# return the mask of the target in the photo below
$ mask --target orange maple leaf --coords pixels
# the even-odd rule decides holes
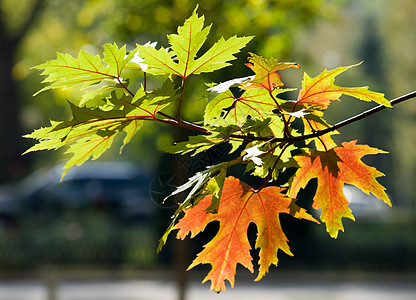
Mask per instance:
[[[305,72],[301,90],[296,101],[297,104],[302,104],[312,106],[320,106],[324,108],[328,107],[331,102],[338,99],[343,94],[357,98],[364,101],[374,101],[387,107],[392,107],[389,101],[384,98],[384,94],[371,91],[368,90],[368,87],[356,87],[352,88],[348,87],[341,87],[334,84],[335,78],[338,75],[359,64],[351,65],[352,66],[341,67],[331,70],[326,70],[319,75],[313,78],[309,77]]]
[[[203,281],[211,280],[211,288],[218,292],[225,289],[225,281],[228,280],[233,288],[237,262],[254,273],[250,252],[251,248],[247,235],[248,225],[252,222],[257,225],[258,232],[255,247],[260,248],[259,259],[259,273],[255,281],[260,280],[268,271],[271,264],[278,265],[277,251],[280,249],[289,255],[293,255],[290,250],[287,239],[282,230],[279,218],[279,213],[287,213],[297,218],[318,222],[303,209],[297,206],[292,199],[281,193],[284,189],[277,187],[269,187],[256,191],[243,182],[233,177],[226,177],[218,211],[216,214],[206,213],[206,209],[212,203],[210,194],[204,198],[194,207],[185,211],[185,215],[174,228],[178,230],[177,237],[183,239],[191,232],[191,238],[204,230],[206,225],[213,221],[220,221],[220,227],[215,237],[206,245],[189,267],[188,270],[199,264],[212,264],[212,269]]]
[[[344,231],[341,218],[346,217],[355,220],[348,205],[349,203],[343,193],[343,187],[345,183],[354,185],[369,195],[370,192],[390,206],[392,206],[388,196],[385,192],[385,188],[376,181],[376,178],[385,175],[371,167],[366,165],[360,160],[364,156],[370,154],[386,153],[387,152],[364,145],[357,145],[355,141],[341,143],[343,146],[336,147],[328,151],[319,151],[313,150],[308,154],[296,156],[295,159],[300,167],[295,174],[290,183],[290,188],[288,192],[289,197],[295,198],[300,189],[305,187],[309,180],[317,177],[318,181],[317,190],[313,200],[313,209],[322,209],[321,220],[326,224],[327,230],[331,237],[336,238],[340,229]]]

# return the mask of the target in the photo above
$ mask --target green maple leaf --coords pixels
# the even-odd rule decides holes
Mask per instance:
[[[110,148],[114,140],[114,138],[117,133],[116,131],[109,130],[105,130],[105,131],[93,133],[86,136],[82,138],[78,138],[75,143],[70,146],[66,153],[72,154],[72,157],[68,160],[64,166],[65,170],[61,178],[63,178],[68,170],[77,164],[79,166],[91,158],[95,160],[101,156],[108,148]]]
[[[182,142],[178,142],[173,145],[163,148],[164,151],[173,154],[184,154],[189,153],[193,156],[197,154],[205,151],[216,145],[226,142],[232,141],[230,137],[233,134],[242,130],[237,126],[233,125],[224,127],[222,126],[210,127],[206,127],[211,134],[200,135],[190,136],[188,140]],[[235,148],[234,146],[230,151],[231,154]],[[241,145],[242,141],[238,144]]]
[[[262,178],[266,178],[272,171],[271,177],[273,180],[277,180],[281,172],[282,172],[287,168],[294,167],[298,167],[292,156],[291,151],[298,149],[292,145],[285,148],[287,149],[282,149],[273,145],[266,143],[265,145],[259,148],[264,154],[260,155],[261,163],[257,163],[251,162],[246,166],[246,172],[251,171],[253,175]]]
[[[204,119],[205,123],[226,125],[231,124],[241,125],[245,123],[248,116],[252,118],[259,118],[263,120],[269,116],[274,115],[273,110],[277,108],[276,102],[274,100],[270,95],[270,91],[263,89],[250,89],[245,91],[240,97],[235,97],[233,93],[229,90],[218,95],[208,103],[205,110]],[[274,96],[291,90],[293,89],[280,89],[273,92]]]
[[[54,150],[69,145],[67,152],[73,155],[64,166],[65,169],[64,176],[69,169],[75,165],[80,165],[91,158],[96,159],[102,155],[112,144],[115,136],[120,133],[124,133],[125,135],[121,149],[130,141],[137,131],[141,129],[144,120],[153,120],[158,112],[162,109],[166,107],[177,98],[176,91],[171,81],[168,79],[160,89],[148,94],[141,88],[132,99],[128,96],[123,94],[119,98],[114,92],[107,100],[107,111],[99,107],[93,109],[86,107],[79,107],[69,102],[72,114],[72,119],[68,121],[51,121],[51,126],[36,130],[32,133],[24,137],[35,139],[39,142],[24,153],[41,150]]]
[[[210,30],[210,26],[204,28],[204,16],[199,17],[195,9],[191,17],[186,20],[183,26],[178,27],[178,34],[172,34],[168,36],[170,46],[170,50],[164,48],[156,49],[149,46],[137,45],[140,57],[144,59],[145,64],[150,68],[146,71],[153,74],[174,74],[186,79],[189,75],[211,72],[225,67],[231,65],[227,62],[236,58],[234,54],[238,53],[253,37],[238,37],[234,36],[226,40],[222,38],[215,43],[208,51],[204,53],[201,57],[197,58],[197,54],[205,42],[208,34]]]
[[[139,98],[135,97],[133,100],[133,103],[138,106],[138,109],[144,111],[138,114],[148,114],[148,116],[152,118],[156,116],[156,114],[177,100],[179,96],[177,92],[178,90],[170,79],[166,79],[162,86],[162,87],[152,92],[148,93],[146,97],[139,96]],[[138,99],[140,101],[135,102],[135,99]],[[130,113],[135,115],[135,112]]]
[[[64,54],[58,53],[56,59],[34,67],[36,69],[44,71],[40,74],[47,76],[42,82],[49,84],[34,95],[36,95],[46,90],[58,88],[68,89],[80,84],[85,93],[80,101],[81,106],[94,99],[97,95],[102,97],[104,93],[109,94],[117,88],[123,88],[123,81],[122,74],[129,61],[134,57],[136,50],[132,51],[127,56],[126,49],[126,45],[120,48],[115,44],[106,44],[104,47],[103,59],[98,55],[94,55],[81,50],[76,58],[68,54]]]
[[[273,137],[273,133],[271,129],[270,128],[270,124],[272,123],[272,119],[268,118],[261,120],[257,118],[255,119],[251,118],[246,120],[246,121],[241,128],[241,131],[247,135],[252,135],[256,137],[269,138]]]
[[[39,142],[25,152],[26,153],[39,150],[55,150],[64,146],[69,145],[69,149],[65,152],[73,155],[67,162],[64,167],[65,171],[63,177],[69,169],[75,165],[80,165],[90,158],[96,159],[112,145],[115,135],[126,130],[127,136],[134,134],[133,129],[130,127],[133,121],[136,127],[135,132],[141,127],[141,123],[136,119],[132,120],[126,117],[125,111],[119,110],[103,111],[98,108],[92,109],[78,107],[70,103],[73,118],[69,121],[60,121],[62,122],[51,121],[51,126],[37,130],[32,133],[24,136],[28,138],[36,139]]]

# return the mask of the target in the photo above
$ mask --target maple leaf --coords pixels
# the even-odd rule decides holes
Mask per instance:
[[[240,78],[237,78],[223,82],[208,89],[210,91],[220,93],[224,92],[232,86],[236,85],[243,89],[265,89],[270,92],[276,89],[285,86],[281,80],[281,75],[277,73],[277,71],[293,67],[295,68],[299,68],[298,63],[282,63],[273,58],[264,58],[253,53],[250,53],[249,63],[245,65],[252,69],[255,75],[248,76]]]
[[[160,252],[166,242],[169,235],[175,227],[176,222],[184,210],[192,207],[197,204],[209,194],[211,197],[211,203],[206,206],[205,213],[217,213],[219,206],[226,175],[227,169],[232,166],[240,162],[238,159],[207,167],[206,171],[198,172],[193,176],[184,184],[178,187],[173,193],[166,197],[164,201],[170,197],[190,189],[191,190],[183,201],[179,205],[177,209],[171,217],[172,221],[159,241],[157,252]]]
[[[208,103],[205,110],[204,119],[206,124],[213,124],[226,125],[233,124],[242,126],[248,117],[264,119],[272,115],[274,115],[273,110],[277,108],[275,100],[270,96],[270,92],[264,89],[250,89],[245,91],[240,97],[235,97],[233,93],[229,90],[218,95]],[[292,89],[278,89],[273,92],[274,97],[279,94],[294,90]]]
[[[67,162],[64,167],[65,171],[63,177],[69,169],[75,165],[81,165],[90,158],[95,159],[99,157],[111,146],[116,135],[123,132],[126,134],[120,151],[132,138],[141,128],[144,120],[153,120],[157,112],[164,108],[176,99],[175,89],[171,81],[167,80],[161,88],[150,94],[145,93],[142,87],[132,99],[124,94],[119,98],[114,92],[107,100],[112,110],[104,110],[99,107],[93,109],[86,107],[79,107],[69,102],[72,114],[72,119],[68,121],[51,121],[51,126],[39,129],[24,137],[31,138],[39,142],[29,149],[24,153],[41,150],[55,150],[64,146],[69,145],[69,149],[65,152],[73,155]]]
[[[245,65],[251,68],[256,75],[250,82],[249,84],[246,84],[245,88],[249,89],[254,88],[258,88],[265,89],[271,91],[277,88],[285,86],[281,80],[281,75],[276,72],[288,68],[294,68],[298,69],[300,66],[296,63],[283,63],[274,58],[264,58],[253,53],[250,53],[249,63]]]
[[[154,74],[176,74],[184,79],[193,74],[197,74],[214,71],[230,65],[228,61],[235,59],[234,54],[238,53],[253,37],[238,37],[234,36],[228,39],[220,38],[211,48],[198,58],[196,58],[198,52],[204,44],[210,30],[210,26],[204,28],[204,16],[198,16],[195,9],[192,15],[185,22],[183,26],[178,27],[178,34],[172,34],[168,36],[171,50],[163,48],[157,49],[153,47],[137,45],[140,56],[148,66],[147,72]]]
[[[191,153],[191,157],[192,156],[207,150],[216,145],[220,144],[224,142],[230,141],[230,135],[241,130],[237,125],[222,127],[224,126],[217,126],[213,127],[207,126],[206,129],[208,129],[211,135],[200,135],[190,136],[188,140],[182,142],[178,142],[173,145],[163,148],[164,151],[172,154],[176,154],[180,153],[182,154]],[[239,141],[234,144],[234,146],[229,153],[232,153],[238,146],[242,144],[242,141]]]
[[[258,118],[248,118],[245,122],[241,128],[242,132],[248,135],[249,134],[258,137],[266,138],[267,137],[272,137],[273,133],[270,128],[270,123],[271,125],[272,119],[270,118],[266,118],[262,120]]]
[[[119,110],[109,111],[103,111],[99,109],[80,108],[70,103],[73,118],[69,121],[51,121],[51,126],[36,130],[30,134],[24,136],[24,137],[38,140],[38,143],[28,149],[25,153],[40,150],[58,149],[66,145],[70,146],[66,153],[72,153],[73,155],[66,163],[64,167],[65,171],[62,176],[63,177],[70,168],[75,165],[80,165],[90,158],[96,159],[112,145],[115,135],[127,128],[127,133],[133,135],[132,129],[125,126],[135,121],[136,131],[141,127],[141,123],[138,123],[136,119],[131,120],[127,118],[124,112]]]
[[[251,174],[261,178],[265,178],[270,175],[272,180],[278,180],[279,175],[287,168],[294,167],[298,167],[292,157],[291,151],[296,150],[296,148],[292,145],[286,145],[283,150],[275,145],[269,143],[265,143],[260,149],[266,152],[261,156],[261,164],[256,164],[253,162],[249,162],[246,167],[246,172],[252,171]]]
[[[165,200],[170,197],[183,192],[189,189],[191,189],[184,201],[180,205],[181,209],[179,212],[186,208],[189,208],[190,200],[195,204],[204,197],[209,194],[212,196],[212,205],[207,210],[207,212],[212,212],[217,211],[226,174],[228,168],[242,161],[238,159],[233,160],[207,167],[206,170],[198,172],[187,180],[188,181],[180,186],[173,192],[165,198]]]
[[[251,75],[253,76],[249,76],[238,78],[232,79],[221,83],[211,87],[206,91],[215,92],[219,94],[225,92],[231,87],[236,85],[241,87],[242,88],[250,84],[250,82],[255,76]]]
[[[247,147],[243,152],[244,156],[242,157],[243,161],[250,161],[256,165],[258,166],[262,166],[263,165],[263,161],[262,160],[259,156],[260,156],[266,152],[259,150],[259,147],[262,146],[258,144],[250,147]]]
[[[204,198],[195,206],[185,211],[185,215],[174,228],[179,230],[176,237],[183,239],[190,233],[192,237],[204,230],[207,224],[214,221],[220,221],[220,227],[217,234],[203,249],[189,267],[188,270],[199,264],[210,263],[213,267],[203,282],[211,279],[211,288],[218,292],[225,289],[226,279],[233,287],[237,263],[239,263],[254,273],[252,259],[250,253],[251,248],[247,236],[247,229],[251,222],[256,224],[258,231],[255,247],[260,248],[259,259],[259,273],[255,281],[260,280],[268,271],[271,264],[278,265],[277,253],[279,249],[292,256],[288,243],[288,240],[282,230],[279,218],[280,213],[290,214],[296,218],[316,221],[307,212],[296,205],[293,200],[281,193],[283,189],[276,187],[269,187],[256,191],[243,182],[233,177],[226,177],[224,184],[218,211],[215,215],[206,213],[206,208],[212,203],[210,194]]]
[[[306,104],[312,106],[318,106],[324,108],[328,107],[331,101],[337,100],[343,94],[357,98],[364,101],[374,101],[387,107],[392,107],[389,101],[384,96],[384,94],[371,91],[368,90],[368,87],[357,87],[353,88],[336,86],[334,83],[336,76],[355,66],[360,64],[353,65],[344,67],[339,67],[332,70],[325,70],[319,75],[313,78],[312,78],[304,72],[304,78],[302,82],[302,88],[295,103],[302,104]]]
[[[82,85],[82,89],[87,89],[80,102],[80,106],[95,98],[96,95],[101,96],[105,92],[108,94],[118,88],[123,88],[120,84],[123,82],[122,73],[129,61],[134,57],[136,50],[126,54],[126,45],[120,48],[115,44],[106,44],[104,47],[103,59],[98,55],[94,55],[81,50],[76,59],[70,55],[58,53],[56,59],[34,67],[35,69],[44,70],[41,74],[48,76],[42,81],[49,84],[45,87],[34,94],[36,95],[50,89],[60,88],[67,89],[77,85]]]
[[[345,142],[340,146],[328,151],[319,151],[313,150],[303,155],[294,156],[299,168],[290,182],[290,187],[288,192],[288,196],[295,198],[301,188],[304,188],[309,181],[314,178],[318,178],[318,184],[316,193],[313,200],[313,209],[322,209],[321,220],[326,223],[327,231],[331,237],[336,238],[340,229],[344,231],[341,218],[346,217],[355,220],[348,206],[348,202],[343,193],[343,188],[344,184],[349,184],[354,185],[367,194],[373,194],[391,207],[391,203],[388,196],[385,192],[385,188],[376,181],[377,177],[383,176],[383,174],[372,167],[366,165],[360,160],[364,156],[370,154],[386,153],[384,151],[364,145],[357,145],[355,141]]]

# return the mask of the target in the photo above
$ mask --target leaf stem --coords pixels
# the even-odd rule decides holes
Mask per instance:
[[[183,99],[184,91],[185,87],[186,77],[183,77],[182,79],[181,94],[179,100],[178,108],[177,113],[177,119],[179,123],[182,122],[181,115],[182,99]]]
[[[159,111],[160,112],[156,112],[167,119],[163,119],[155,118],[153,120],[168,124],[182,128],[194,130],[210,135],[211,133],[205,128],[196,124],[182,120],[180,121],[176,120],[168,115],[164,113]]]
[[[124,84],[120,78],[121,77],[116,77],[117,80],[122,87],[134,98],[135,94],[131,91],[130,91],[126,85]]]
[[[269,172],[261,187],[255,191],[257,192],[261,191],[267,184],[270,180],[273,174],[274,170],[276,167],[283,154],[287,148],[290,144],[288,142],[282,149],[282,150],[276,160],[273,166]]]
[[[309,125],[313,133],[316,133],[317,132],[313,127],[310,121],[310,119],[309,121],[306,117],[305,119]],[[319,141],[320,141],[323,146],[325,150],[325,151],[329,151],[328,150],[324,142],[321,137],[317,137]]]
[[[285,137],[290,138],[292,137],[289,130],[289,121],[287,120],[286,119],[282,108],[275,97],[273,95],[271,90],[269,90],[269,94],[270,96],[273,100],[277,106],[281,116],[284,123],[284,133]],[[290,121],[290,116],[289,119]]]

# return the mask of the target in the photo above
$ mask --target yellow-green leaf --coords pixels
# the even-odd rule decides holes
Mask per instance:
[[[193,74],[197,74],[215,71],[229,65],[228,61],[235,59],[234,54],[238,53],[253,37],[232,37],[227,40],[221,38],[206,52],[201,57],[197,58],[198,52],[204,44],[211,27],[204,27],[204,17],[198,15],[195,9],[192,15],[185,21],[184,25],[179,27],[177,34],[172,34],[168,36],[170,46],[170,50],[163,48],[158,49],[148,46],[137,45],[140,57],[144,59],[144,63],[150,68],[146,71],[153,74],[174,74],[184,79]]]
[[[341,67],[331,70],[325,70],[319,75],[313,78],[312,78],[304,72],[304,78],[302,84],[302,88],[295,103],[306,105],[315,106],[324,108],[328,107],[331,102],[338,99],[343,94],[357,98],[364,101],[372,101],[386,106],[387,107],[392,107],[389,101],[384,96],[384,94],[370,91],[369,92],[368,87],[356,87],[352,88],[348,87],[341,87],[334,84],[335,78],[338,75],[353,67],[357,66],[359,64],[345,67]]]

